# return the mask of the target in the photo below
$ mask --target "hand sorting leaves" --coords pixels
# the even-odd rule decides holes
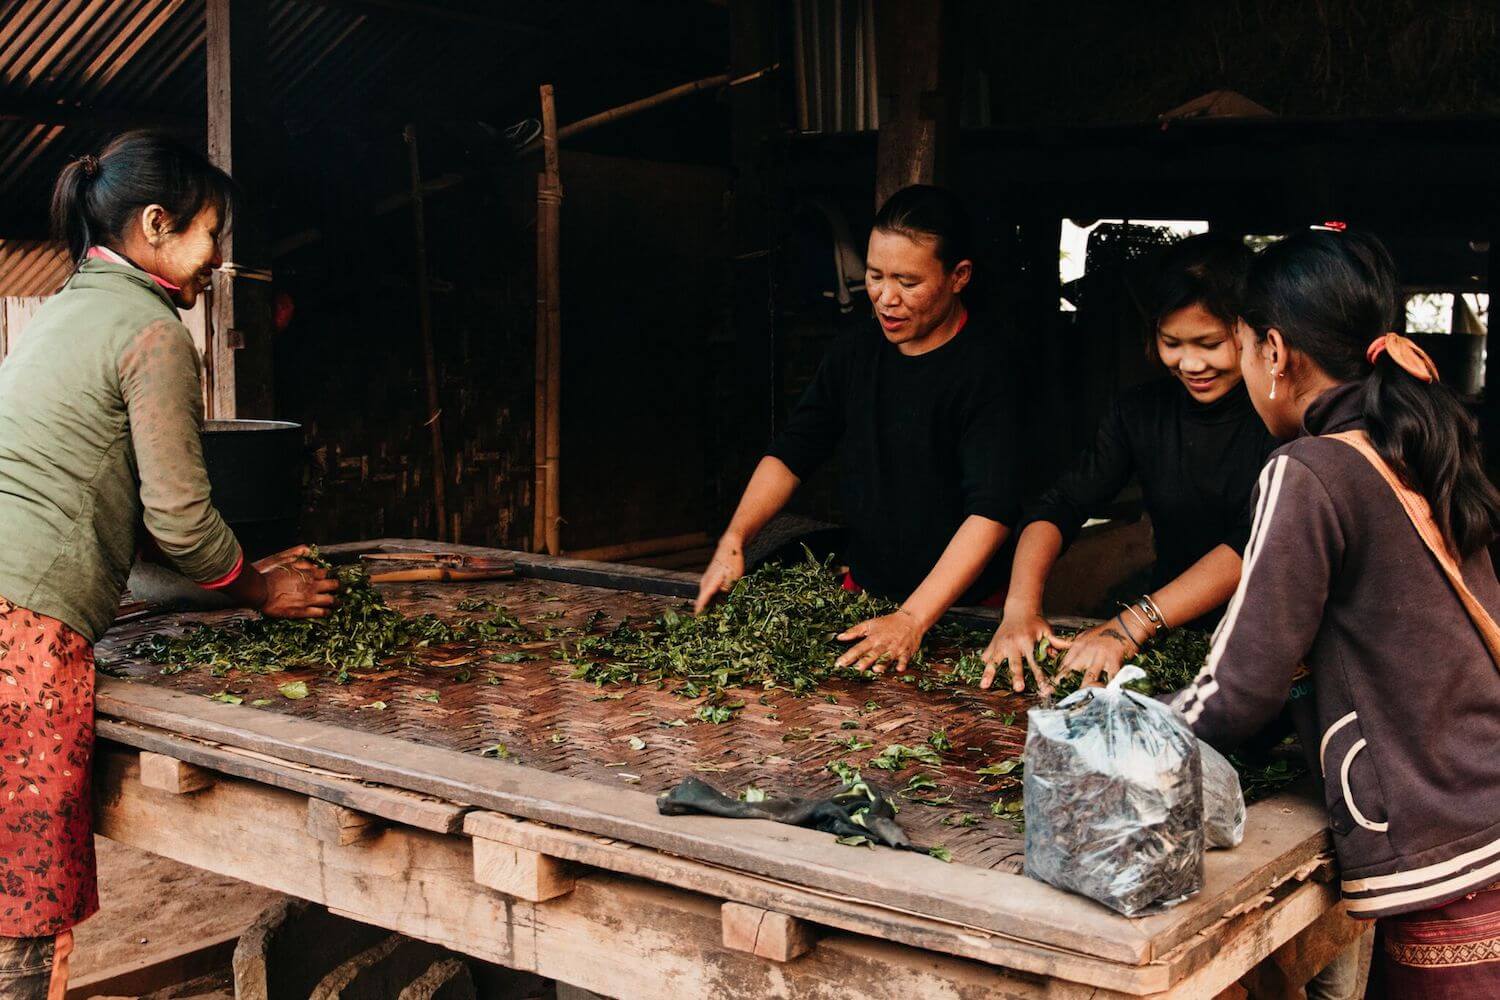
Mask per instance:
[[[294,668],[334,669],[336,682],[347,683],[350,670],[369,669],[389,659],[405,657],[409,663],[416,648],[451,642],[494,638],[520,625],[501,607],[488,619],[468,618],[450,626],[433,615],[407,616],[389,606],[369,581],[367,572],[358,565],[340,568],[336,575],[342,589],[340,602],[324,617],[313,619],[242,619],[215,626],[199,626],[179,636],[153,635],[134,643],[127,652],[164,665],[163,672],[175,672],[191,666],[205,666],[218,676],[231,668],[262,673]],[[326,572],[332,567],[313,550],[296,553],[296,562],[308,561]]]
[[[1038,690],[1044,692],[1049,688],[1038,651],[1049,647],[1067,649],[1067,641],[1059,638],[1049,622],[1039,614],[1032,614],[1014,622],[1008,617],[1003,620],[981,655],[986,667],[978,685],[982,689],[990,689],[999,668],[1008,661],[1012,667],[1010,672],[1012,688],[1019,693],[1025,689],[1027,671],[1029,670]]]
[[[839,641],[858,642],[836,660],[835,667],[852,667],[861,670],[873,669],[876,674],[884,673],[887,664],[894,663],[898,673],[904,673],[909,663],[919,651],[925,631],[911,614],[900,607],[893,612],[865,621],[838,635]]]

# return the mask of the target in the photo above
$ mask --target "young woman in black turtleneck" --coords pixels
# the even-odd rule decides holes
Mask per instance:
[[[1107,678],[1167,626],[1210,623],[1238,586],[1242,555],[1249,533],[1248,501],[1256,479],[1275,444],[1252,406],[1242,380],[1235,326],[1251,255],[1240,240],[1206,234],[1184,240],[1165,252],[1157,285],[1152,351],[1171,375],[1123,393],[1103,420],[1094,446],[1025,513],[1002,621],[983,656],[987,665],[981,687],[991,686],[997,668],[1009,660],[1013,688],[1023,690],[1025,662],[1043,692],[1051,687],[1033,654],[1041,637],[1065,652],[1061,669],[1081,672],[1089,685]],[[1047,576],[1092,511],[1114,497],[1134,477],[1139,480],[1152,525],[1157,559],[1151,577],[1151,592],[1121,609],[1119,615],[1068,640],[1058,638],[1040,611]]]

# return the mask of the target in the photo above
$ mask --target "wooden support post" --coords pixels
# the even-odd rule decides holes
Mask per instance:
[[[223,260],[235,268],[216,277],[212,301],[212,327],[207,368],[213,373],[208,415],[222,419],[271,417],[274,411],[272,289],[270,282],[269,224],[261,207],[270,190],[267,63],[266,25],[269,21],[268,0],[207,0],[207,147],[210,160],[230,174],[247,194],[220,242]]]
[[[732,198],[730,204],[731,282],[728,324],[734,345],[717,376],[722,407],[711,452],[719,463],[717,470],[718,517],[724,522],[776,429],[778,378],[775,301],[776,258],[781,238],[778,222],[781,197],[782,132],[777,80],[775,76],[757,86],[731,88],[728,99],[731,121]],[[778,21],[782,5],[752,0],[729,0],[730,75],[735,79],[777,62]]]
[[[956,156],[961,81],[956,39],[958,6],[953,0],[876,0],[875,15],[880,96],[876,189],[877,209],[895,191],[913,184],[945,183],[953,169]]]
[[[309,798],[307,802],[306,827],[308,834],[330,845],[347,846],[377,832],[383,824],[375,817],[317,798]]]
[[[142,750],[140,754],[140,778],[142,785],[173,794],[188,794],[208,788],[214,784],[214,777],[211,772],[166,755]]]
[[[816,935],[811,925],[786,914],[731,901],[722,904],[721,910],[723,934],[723,943],[726,947],[778,962],[790,961],[810,951],[816,943]]]
[[[1488,331],[1486,337],[1484,384],[1479,411],[1480,437],[1490,474],[1493,479],[1500,479],[1500,337],[1490,344]],[[1491,299],[1487,321],[1488,329],[1494,329],[1497,312],[1497,292],[1500,288],[1500,222],[1490,222],[1487,270],[1487,286]]]
[[[422,352],[430,438],[433,484],[434,514],[437,540],[450,541],[446,502],[446,460],[442,430],[439,380],[433,346],[428,266],[425,230],[424,198],[415,125],[408,124],[403,132],[408,151],[416,258],[420,340]]]
[[[568,863],[541,853],[481,838],[473,838],[474,880],[482,885],[529,902],[540,902],[570,893],[577,882],[576,869]]]
[[[540,87],[544,167],[538,178],[537,207],[537,242],[536,417],[534,431],[534,453],[538,466],[534,490],[533,549],[560,555],[560,462],[561,440],[560,405],[561,354],[560,286],[560,208],[563,194],[560,176],[557,121],[553,88],[549,83]]]

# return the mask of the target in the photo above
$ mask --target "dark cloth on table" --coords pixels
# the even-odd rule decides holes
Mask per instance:
[[[1001,331],[972,317],[950,342],[929,353],[908,358],[875,330],[849,334],[834,343],[783,430],[768,451],[803,481],[838,451],[842,470],[841,494],[848,530],[845,557],[858,584],[880,597],[903,601],[926,578],[965,519],[974,514],[1013,527],[1021,513],[1014,462],[1015,413]],[[977,603],[1003,587],[1008,567],[993,560],[958,603]]]
[[[1072,543],[1087,518],[1115,497],[1134,476],[1140,482],[1145,508],[1151,519],[1157,559],[1150,579],[1153,590],[1171,581],[1221,543],[1243,554],[1250,528],[1249,500],[1256,478],[1277,445],[1255,411],[1243,382],[1212,404],[1198,404],[1176,378],[1163,378],[1127,391],[1113,404],[1100,425],[1096,441],[1056,483],[1025,510],[1024,523],[1047,521],[1059,527],[1066,545]]]
[[[798,798],[766,799],[756,802],[740,801],[721,792],[696,777],[689,777],[658,797],[658,813],[671,816],[699,813],[728,818],[762,819],[819,830],[842,838],[860,836],[889,847],[919,851],[928,849],[912,844],[896,820],[894,807],[882,793],[863,782],[848,786],[829,798],[817,799]]]

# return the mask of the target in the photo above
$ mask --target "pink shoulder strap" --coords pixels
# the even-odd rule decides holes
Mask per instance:
[[[1351,431],[1323,436],[1345,443],[1363,455],[1392,488],[1413,526],[1438,563],[1482,638],[1496,666],[1500,670],[1500,627],[1471,591],[1464,580],[1458,562],[1448,547],[1424,497],[1404,484],[1374,448],[1367,435],[1361,431]]]

